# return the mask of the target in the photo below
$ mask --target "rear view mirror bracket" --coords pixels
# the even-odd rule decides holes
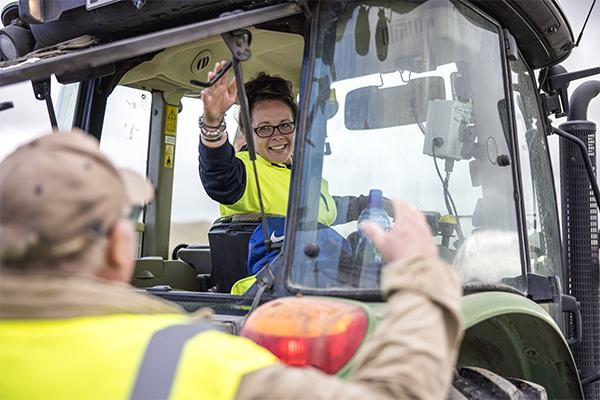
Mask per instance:
[[[50,120],[52,128],[58,128],[56,116],[54,108],[50,94],[51,90],[50,77],[46,78],[46,79],[34,82],[32,82],[34,92],[37,100],[44,101],[46,102],[48,113]]]

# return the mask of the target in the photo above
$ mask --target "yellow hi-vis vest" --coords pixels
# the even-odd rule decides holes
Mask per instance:
[[[243,375],[278,362],[276,357],[266,350],[246,339],[211,330],[208,323],[190,324],[189,317],[173,314],[138,315],[132,314],[40,320],[0,320],[0,399],[138,399],[142,398],[165,399],[234,399]]]
[[[270,214],[286,215],[287,209],[291,174],[291,170],[283,164],[272,163],[257,154],[256,163],[265,213]],[[246,173],[246,186],[242,198],[232,205],[220,205],[221,216],[249,213],[260,213],[260,206],[252,162],[249,157],[249,152],[244,151],[235,155],[244,162]],[[318,221],[330,227],[336,219],[337,211],[335,203],[328,190],[328,182],[322,178]]]

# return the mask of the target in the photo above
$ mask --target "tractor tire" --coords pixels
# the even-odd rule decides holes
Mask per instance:
[[[514,378],[505,378],[490,371],[481,368],[471,367],[464,367],[455,370],[452,384],[447,399],[450,400],[480,400],[499,399],[522,400],[548,400],[546,390],[541,386],[534,383]]]

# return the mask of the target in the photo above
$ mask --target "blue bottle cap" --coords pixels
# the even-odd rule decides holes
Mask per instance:
[[[367,206],[370,207],[377,207],[382,208],[384,203],[382,195],[382,191],[377,189],[374,189],[370,190],[369,196],[367,200]]]

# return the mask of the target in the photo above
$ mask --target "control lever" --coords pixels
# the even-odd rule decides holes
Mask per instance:
[[[207,88],[213,86],[233,65],[233,60],[232,58],[223,68],[207,83],[198,81],[196,80],[191,80],[190,83],[196,86],[201,86],[199,87]]]

